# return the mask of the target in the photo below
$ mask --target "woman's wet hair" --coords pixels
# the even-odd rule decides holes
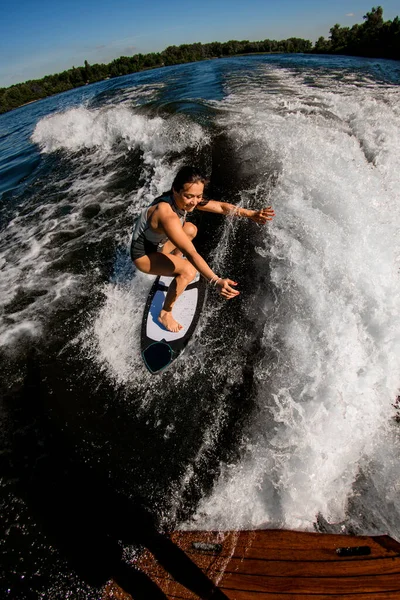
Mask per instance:
[[[206,185],[208,182],[207,178],[196,168],[191,166],[185,166],[180,169],[176,175],[172,184],[172,189],[176,192],[180,192],[183,188],[186,183],[196,183],[200,182]]]

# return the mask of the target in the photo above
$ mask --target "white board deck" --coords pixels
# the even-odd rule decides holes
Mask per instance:
[[[177,322],[183,326],[181,330],[177,332],[170,332],[159,323],[158,318],[166,297],[166,292],[160,290],[156,292],[148,314],[146,329],[146,333],[149,338],[155,341],[159,341],[163,340],[168,341],[179,339],[183,337],[189,328],[195,314],[197,304],[198,292],[196,288],[185,292],[178,298],[173,308],[173,316]]]
[[[173,308],[173,317],[184,327],[178,332],[171,332],[164,328],[158,321],[158,317],[163,306],[168,288],[174,277],[160,277],[159,283],[165,286],[165,290],[158,290],[155,294],[149,310],[146,326],[146,334],[151,340],[158,341],[164,340],[166,341],[177,340],[185,336],[195,315],[198,298],[198,292],[197,288],[191,289],[186,289],[177,300]],[[199,272],[193,280],[194,282],[199,280]]]

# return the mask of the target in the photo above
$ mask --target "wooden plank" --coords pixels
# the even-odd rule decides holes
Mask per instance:
[[[386,538],[390,540],[387,536],[381,536],[377,538],[362,536],[356,537],[350,536],[301,532],[279,532],[272,530],[265,530],[258,532],[240,532],[234,540],[227,532],[225,539],[222,534],[209,532],[203,537],[200,533],[180,532],[172,535],[171,539],[190,555],[195,555],[196,553],[192,546],[193,542],[204,540],[210,543],[220,543],[224,547],[221,555],[239,558],[243,556],[262,559],[297,560],[338,560],[336,549],[340,547],[349,547],[368,546],[372,549],[370,557],[395,556],[400,554],[400,544],[391,539],[394,544],[391,548],[383,546],[380,542]]]
[[[337,577],[303,576],[293,576],[284,570],[279,573],[279,569],[273,575],[259,574],[249,574],[237,572],[224,572],[218,586],[229,596],[228,591],[245,591],[253,594],[262,592],[273,593],[293,593],[305,596],[328,593],[336,595],[341,595],[346,593],[361,594],[372,594],[385,591],[396,591],[400,597],[400,578],[399,573],[385,574],[373,574],[358,576],[345,576],[341,575]],[[170,593],[175,590],[179,590],[182,595],[186,598],[192,597],[166,573],[157,575],[153,572],[152,579],[166,592]],[[198,598],[194,594],[192,598]]]
[[[246,558],[244,563],[243,559],[232,558],[224,572],[251,573],[255,575],[267,575],[272,576],[275,574],[284,572],[287,576],[294,577],[298,576],[309,577],[328,577],[361,576],[374,575],[378,572],[381,574],[396,574],[400,577],[400,561],[392,560],[385,558],[377,558],[347,561],[293,561],[271,560],[255,560]]]
[[[373,575],[358,577],[288,577],[284,575],[270,576],[236,573],[229,573],[224,575],[219,587],[223,590],[239,590],[251,592],[258,592],[291,593],[307,595],[329,593],[339,595],[348,592],[370,594],[380,591],[398,591],[400,598],[400,579],[398,574],[382,575]]]
[[[347,592],[339,595],[325,594],[318,594],[310,596],[307,596],[289,593],[259,593],[255,596],[249,596],[248,592],[238,591],[233,592],[225,592],[230,600],[314,600],[394,600],[399,600],[399,595],[398,591],[390,592],[382,592],[376,593],[372,596],[367,596],[356,593]],[[187,596],[170,596],[168,597],[181,600],[187,600]]]
[[[367,537],[309,533],[274,530],[225,532],[173,532],[171,539],[225,595],[230,600],[253,600],[286,598],[290,600],[303,599],[322,600],[329,598],[356,598],[360,600],[389,599],[400,598],[400,544],[387,536]],[[169,599],[198,600],[198,596],[175,581],[157,562],[149,552],[145,552],[137,563],[137,567],[144,571],[163,591]],[[339,557],[336,548],[354,548],[369,547],[370,554]]]
[[[376,559],[365,558],[357,561],[316,562],[308,561],[255,560],[247,559],[231,559],[226,567],[221,569],[218,561],[205,565],[200,561],[195,562],[207,574],[215,576],[222,572],[226,574],[234,573],[264,576],[278,576],[282,572],[288,577],[349,577],[374,576],[378,573],[382,575],[398,575],[400,581],[400,560],[390,560],[382,558]],[[142,561],[140,567],[146,571],[150,568],[155,577],[169,579],[171,578],[149,553],[147,561]]]
[[[131,595],[124,591],[114,580],[110,580],[105,586],[103,590],[102,596],[102,600],[133,600]]]

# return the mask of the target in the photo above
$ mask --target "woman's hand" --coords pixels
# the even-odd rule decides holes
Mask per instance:
[[[217,282],[217,286],[219,290],[220,295],[226,299],[230,299],[240,294],[238,290],[233,289],[231,286],[236,286],[237,283],[227,278],[220,278]]]
[[[274,211],[271,206],[268,206],[257,211],[253,211],[253,214],[248,217],[255,222],[260,224],[264,224],[268,221],[271,221],[275,215]]]

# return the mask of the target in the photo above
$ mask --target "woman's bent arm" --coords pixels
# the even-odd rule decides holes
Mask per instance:
[[[210,200],[204,206],[198,205],[197,209],[202,211],[215,213],[213,214],[229,215],[248,218],[260,224],[264,224],[268,221],[271,221],[275,214],[271,206],[257,210],[243,208],[229,203]]]
[[[159,223],[163,228],[170,241],[184,254],[191,264],[195,267],[198,272],[210,282],[216,282],[216,285],[219,287],[221,295],[228,299],[238,295],[239,291],[232,288],[231,285],[236,285],[236,282],[226,278],[221,278],[213,272],[206,262],[197,251],[192,243],[184,232],[180,221],[175,213],[160,216]]]

